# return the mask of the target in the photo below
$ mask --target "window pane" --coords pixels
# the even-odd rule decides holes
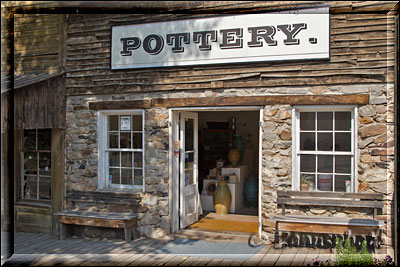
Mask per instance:
[[[24,178],[25,182],[24,189],[24,194],[23,198],[26,199],[37,199],[37,177],[29,177],[25,176]]]
[[[142,131],[142,115],[132,115],[132,122],[133,122],[132,126],[132,130],[135,131]]]
[[[116,115],[110,115],[109,117],[108,115],[109,121],[109,129],[107,130],[112,131],[118,131],[118,117],[120,116]]]
[[[121,184],[130,185],[132,185],[132,169],[122,169],[121,172],[122,177],[121,178]]]
[[[185,153],[185,168],[187,169],[191,169],[193,168],[194,160],[194,154],[193,152],[191,153]]]
[[[132,128],[131,123],[131,116],[120,116],[120,131],[131,131]]]
[[[51,198],[51,178],[47,177],[39,177],[39,199],[46,200],[50,200]]]
[[[335,133],[335,151],[351,151],[351,133]]]
[[[300,173],[300,177],[308,181],[309,183],[309,189],[310,191],[314,191],[315,189],[315,175],[313,174]],[[301,184],[301,181],[300,182]]]
[[[343,173],[350,174],[351,172],[351,165],[352,157],[350,156],[335,156],[335,173]]]
[[[189,170],[185,170],[185,186],[186,186],[190,185],[194,183],[193,177],[194,171],[193,169],[187,169]]]
[[[35,152],[25,152],[24,155],[24,168],[25,174],[37,174],[37,153]]]
[[[332,191],[333,187],[333,184],[332,175],[319,174],[318,177],[318,190],[325,191]]]
[[[350,176],[342,175],[335,175],[335,191],[340,192],[351,192],[351,180]]]
[[[136,149],[141,149],[142,147],[142,133],[133,133],[133,148]]]
[[[120,165],[120,152],[109,152],[109,165],[112,166],[119,167]]]
[[[332,130],[333,128],[333,112],[318,112],[317,115],[317,129],[320,130]]]
[[[315,130],[315,113],[313,112],[301,112],[300,115],[300,130]]]
[[[109,148],[118,148],[118,133],[111,133],[110,131],[109,136]]]
[[[193,138],[194,128],[194,120],[192,119],[188,119],[188,117],[185,121],[185,151],[190,151],[194,150],[194,142]]]
[[[132,167],[132,152],[121,152],[121,167]]]
[[[350,131],[351,129],[351,112],[335,112],[335,130],[339,130]]]
[[[315,172],[316,166],[315,167],[315,162],[316,156],[314,155],[300,155],[300,171],[303,172]]]
[[[109,168],[109,174],[111,177],[111,182],[114,184],[120,184],[120,169],[118,168]]]
[[[120,148],[131,148],[131,133],[129,132],[120,132]]]
[[[300,133],[300,150],[313,151],[315,151],[315,133]]]
[[[51,153],[50,153],[44,152],[46,153],[39,153],[39,174],[43,175],[47,175],[51,176]]]
[[[24,150],[36,150],[36,130],[24,130]]]
[[[137,185],[143,185],[143,174],[142,169],[134,169],[134,184]]]
[[[38,130],[38,150],[51,150],[51,130],[49,129],[44,129],[42,130]]]
[[[317,144],[318,151],[333,151],[333,134],[331,133],[318,133],[318,139]]]
[[[142,153],[140,152],[134,152],[134,167],[143,167],[142,158],[143,160],[142,156]]]
[[[332,173],[333,171],[333,156],[329,155],[318,155],[318,172],[327,173]]]

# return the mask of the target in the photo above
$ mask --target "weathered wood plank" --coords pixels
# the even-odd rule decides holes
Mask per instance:
[[[121,109],[133,109],[137,108],[142,109],[150,108],[151,106],[151,100],[126,100],[122,101],[109,101],[93,102],[89,102],[89,109],[92,110],[102,110]]]
[[[277,196],[280,197],[289,197],[293,196],[308,197],[335,198],[344,199],[348,198],[355,199],[378,200],[380,201],[384,199],[382,194],[374,193],[359,193],[337,192],[322,192],[317,191],[313,192],[309,191],[297,191],[289,190],[291,191],[278,190],[277,192]]]
[[[287,248],[289,247],[285,248],[279,258],[275,264],[275,265],[280,266],[290,266],[293,261],[293,260],[296,255],[299,248]]]
[[[264,245],[257,253],[250,257],[250,259],[246,260],[243,264],[242,266],[257,266],[261,261],[264,257],[266,253],[267,255],[272,246],[270,246]]]
[[[293,223],[285,222],[278,222],[277,228],[281,231],[299,232],[314,233],[323,233],[342,234],[347,234],[351,233],[353,235],[363,235],[374,236],[372,235],[379,236],[379,227],[362,226],[342,225],[317,224],[309,223],[303,223],[291,222]]]
[[[152,100],[152,107],[186,107],[195,106],[199,107],[206,106],[242,106],[240,105],[248,106],[261,105],[284,104],[298,105],[305,104],[368,104],[369,95],[283,95],[277,96],[261,96],[239,97],[214,97],[192,98],[177,98],[155,99]]]
[[[290,265],[291,266],[303,266],[303,264],[308,253],[309,249],[310,248],[306,248],[300,247],[297,252]]]
[[[273,215],[272,220],[284,222],[313,223],[321,224],[342,225],[365,226],[369,226],[376,227],[383,226],[383,221],[373,220],[375,219],[358,218],[336,217],[315,216],[305,215],[288,215],[284,216],[278,215]]]
[[[383,203],[375,201],[360,201],[356,202],[353,200],[348,200],[326,199],[317,199],[303,198],[297,197],[299,198],[279,198],[277,201],[278,204],[283,204],[297,206],[321,206],[340,207],[344,207],[365,208],[383,208]]]

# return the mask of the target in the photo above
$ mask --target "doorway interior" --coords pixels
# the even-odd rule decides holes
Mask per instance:
[[[186,228],[208,227],[212,230],[224,230],[245,231],[260,232],[260,183],[258,179],[261,172],[260,163],[260,124],[263,109],[259,107],[237,107],[235,108],[212,108],[170,109],[170,116],[172,124],[170,133],[172,144],[170,162],[172,166],[171,170],[172,184],[171,196],[172,210],[172,232]],[[213,194],[219,180],[227,180],[232,197],[231,204],[228,214],[222,216],[215,213],[213,202]],[[242,159],[236,167],[232,165],[228,158],[228,153],[236,141],[236,144],[240,138],[243,146]],[[255,185],[247,182],[250,176],[258,181]],[[249,190],[249,185],[254,187]]]

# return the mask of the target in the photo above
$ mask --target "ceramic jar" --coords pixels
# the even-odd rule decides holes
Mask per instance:
[[[256,175],[252,174],[250,174],[247,179],[244,185],[244,195],[247,202],[248,207],[252,208],[256,208],[258,205],[258,180]]]
[[[232,166],[235,167],[238,165],[240,158],[240,153],[238,149],[233,148],[231,149],[230,150],[228,154],[228,158]]]
[[[234,139],[232,143],[232,148],[236,149],[238,150],[240,154],[240,158],[238,164],[239,166],[242,165],[244,149],[244,144],[242,138],[244,137],[240,134],[234,134]]]
[[[213,196],[214,207],[217,214],[228,214],[229,208],[230,210],[231,200],[232,198],[231,193],[226,181],[219,181],[216,189]]]

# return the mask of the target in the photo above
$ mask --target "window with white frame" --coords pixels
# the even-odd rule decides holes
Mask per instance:
[[[144,181],[144,111],[134,111],[118,112],[108,111],[100,112],[99,125],[99,188],[123,188],[142,189]]]
[[[294,166],[293,175],[294,189],[323,191],[344,192],[355,192],[356,184],[355,158],[356,156],[356,124],[355,115],[357,111],[357,107],[337,107],[333,106],[319,107],[304,106],[304,107],[294,107],[294,133],[293,137],[294,145]],[[308,186],[301,186],[305,184]]]

